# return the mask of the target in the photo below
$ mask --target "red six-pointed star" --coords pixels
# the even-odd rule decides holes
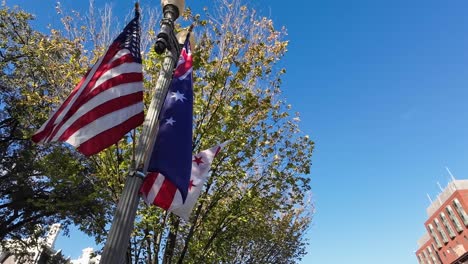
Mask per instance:
[[[199,157],[195,156],[193,162],[197,163],[198,166],[203,163],[204,163],[202,159],[202,157]]]
[[[189,187],[189,191],[193,188],[191,187],[196,187],[196,186],[193,182],[193,180],[190,180]]]

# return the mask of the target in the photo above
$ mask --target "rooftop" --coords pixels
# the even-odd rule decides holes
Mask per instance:
[[[430,240],[430,237],[428,233],[427,232],[418,240],[417,244],[418,242],[418,247],[420,248]]]
[[[427,209],[427,213],[430,218],[447,200],[455,191],[460,190],[468,189],[468,180],[455,180],[451,182],[447,185],[447,186],[437,197],[431,204]]]

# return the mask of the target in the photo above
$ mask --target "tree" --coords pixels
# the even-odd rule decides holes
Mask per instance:
[[[305,135],[301,135],[298,124],[299,116],[290,117],[290,107],[281,98],[281,76],[286,70],[278,68],[277,63],[286,51],[287,41],[282,40],[286,31],[276,31],[271,20],[261,17],[238,1],[217,1],[218,8],[212,12],[206,11],[204,20],[188,11],[185,15],[186,20],[197,22],[200,41],[195,54],[195,111],[194,153],[228,139],[232,140],[227,149],[214,163],[210,180],[189,223],[185,224],[171,217],[155,217],[154,208],[143,208],[135,234],[139,239],[133,239],[136,253],[146,248],[147,263],[156,263],[158,255],[167,263],[290,263],[304,255],[304,232],[310,224],[312,209],[305,199],[309,189],[309,180],[305,175],[309,173],[313,142]],[[165,248],[163,257],[158,251]]]
[[[285,102],[281,94],[281,76],[286,72],[277,64],[288,48],[284,29],[277,30],[270,19],[258,15],[254,10],[244,6],[240,0],[217,0],[215,10],[206,9],[204,15],[194,15],[189,9],[183,14],[183,23],[195,23],[199,42],[194,54],[194,153],[229,139],[228,147],[214,160],[210,178],[188,223],[181,222],[175,217],[155,207],[140,206],[128,254],[128,262],[143,263],[293,263],[305,253],[304,233],[310,224],[313,208],[308,199],[310,188],[310,161],[314,144],[299,128],[299,115],[291,111],[292,107]],[[3,104],[8,111],[1,120],[15,119],[14,123],[2,122],[6,136],[21,132],[21,137],[8,145],[2,160],[10,159],[12,164],[1,171],[10,171],[24,158],[31,166],[25,176],[10,173],[12,179],[27,179],[22,187],[38,181],[34,173],[45,176],[48,192],[63,192],[63,188],[77,188],[83,184],[89,184],[87,200],[80,196],[74,197],[80,205],[89,201],[98,201],[100,210],[62,214],[61,208],[53,208],[51,215],[79,224],[82,230],[96,237],[98,242],[102,242],[107,233],[104,227],[110,223],[112,211],[119,197],[135,151],[134,141],[139,135],[138,128],[117,144],[89,159],[83,158],[67,146],[56,144],[43,147],[30,144],[26,139],[45,119],[49,111],[63,98],[85,70],[103,51],[107,43],[102,39],[111,29],[108,19],[96,24],[91,13],[85,20],[76,15],[69,16],[60,11],[65,27],[62,31],[53,30],[49,36],[33,31],[28,24],[28,15],[18,11],[5,10],[2,19],[17,13],[24,25],[14,27],[3,34],[0,49],[3,60],[9,54],[18,54],[0,64],[9,78],[1,78]],[[144,49],[145,88],[153,87],[160,68],[160,58],[155,52]],[[147,25],[144,43],[150,43],[155,34]],[[11,200],[9,194],[0,193],[0,202],[6,205]],[[40,213],[44,208],[27,205],[20,206]],[[83,47],[86,42],[95,48],[85,54]],[[1,30],[11,28],[3,21]],[[25,150],[10,157],[7,153]],[[144,23],[155,23],[151,16]],[[44,166],[37,167],[32,161]]]
[[[72,222],[79,223],[89,223],[93,214],[100,212],[101,203],[93,185],[92,168],[75,151],[64,145],[36,146],[30,140],[30,136],[48,116],[49,112],[70,89],[79,75],[83,73],[81,51],[82,47],[78,41],[71,41],[63,37],[54,29],[49,36],[33,30],[28,23],[34,17],[16,8],[10,9],[5,7],[0,10],[0,68],[2,73],[0,77],[0,111],[0,242],[13,239],[27,241],[23,238],[44,235],[35,231],[38,225],[46,226],[56,222],[62,222],[64,226]]]

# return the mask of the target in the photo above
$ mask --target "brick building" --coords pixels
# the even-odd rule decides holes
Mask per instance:
[[[420,264],[468,264],[468,180],[453,180],[438,196],[427,209],[428,219],[425,223],[425,227],[427,232],[418,242],[419,249],[416,252],[416,256]]]

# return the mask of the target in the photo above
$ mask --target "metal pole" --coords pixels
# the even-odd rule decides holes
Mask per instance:
[[[143,182],[143,178],[146,174],[151,151],[154,143],[158,128],[157,123],[159,115],[161,109],[170,83],[172,79],[173,70],[180,53],[180,48],[174,33],[173,21],[176,19],[171,12],[165,12],[165,17],[162,22],[162,27],[167,35],[163,41],[163,47],[161,51],[161,44],[157,42],[156,52],[161,52],[166,51],[161,71],[154,90],[150,106],[146,115],[142,130],[136,149],[136,159],[134,171],[130,172],[128,176],[120,199],[115,212],[112,225],[101,257],[100,264],[120,264],[124,262],[137,210],[139,201],[139,191]]]

